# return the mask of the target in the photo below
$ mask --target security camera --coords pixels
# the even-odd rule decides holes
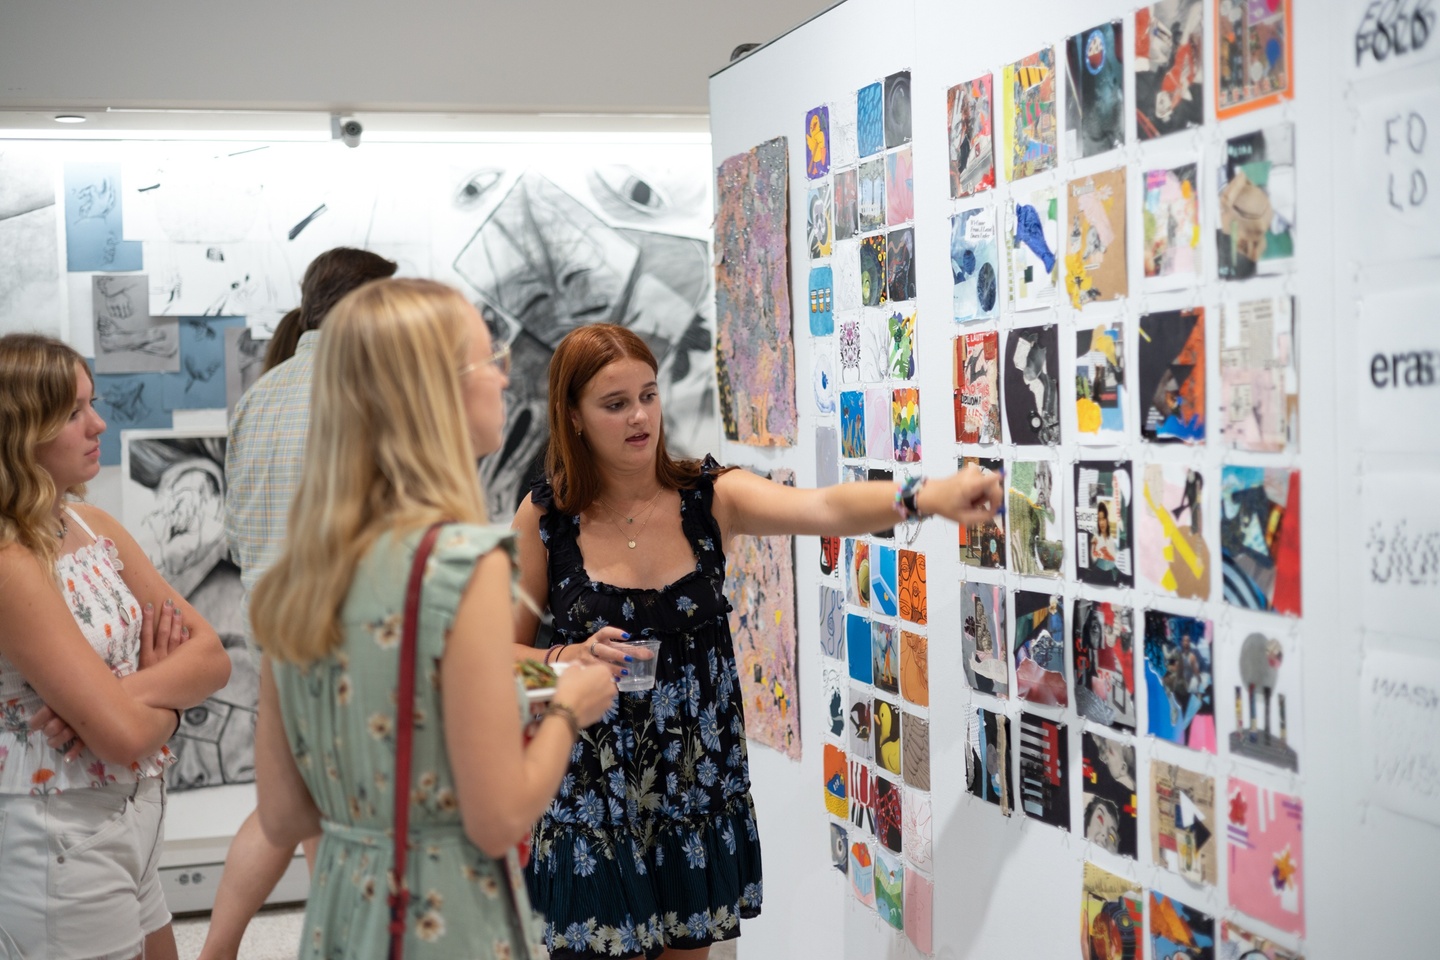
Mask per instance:
[[[340,139],[347,147],[354,148],[359,146],[363,130],[362,124],[354,118],[342,118],[337,115],[332,115],[331,120],[332,139]]]

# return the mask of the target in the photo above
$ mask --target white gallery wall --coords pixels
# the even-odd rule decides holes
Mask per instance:
[[[711,78],[714,164],[780,135],[790,142],[790,279],[800,429],[795,447],[762,449],[726,443],[725,462],[794,469],[801,486],[816,483],[816,427],[839,427],[837,414],[819,414],[810,386],[817,351],[834,350],[835,335],[814,338],[808,327],[805,112],[824,104],[853,120],[855,91],[900,70],[911,70],[918,373],[924,473],[949,472],[960,455],[1049,460],[1056,466],[1067,575],[1061,583],[961,565],[953,525],[925,522],[914,546],[928,557],[931,775],[935,955],[948,958],[1077,957],[1083,864],[1088,861],[1217,917],[1234,920],[1314,959],[1433,956],[1440,925],[1432,866],[1440,856],[1436,747],[1440,706],[1440,516],[1440,391],[1433,371],[1440,338],[1440,199],[1440,66],[1435,7],[1424,0],[1379,4],[1358,0],[1300,3],[1294,13],[1295,99],[1223,121],[1215,119],[1214,0],[1205,1],[1205,125],[1141,144],[1131,116],[1124,147],[1082,160],[1065,144],[1065,92],[1057,95],[1061,148],[1057,170],[1010,185],[997,147],[997,187],[988,193],[952,201],[948,181],[946,90],[992,72],[997,143],[1003,126],[1002,68],[1050,44],[1063,64],[1065,38],[1115,18],[1124,24],[1127,108],[1133,115],[1133,3],[1121,0],[1035,0],[1014,4],[944,3],[934,0],[849,0]],[[1302,752],[1298,774],[1251,762],[1226,750],[1199,754],[1136,732],[1140,856],[1130,861],[1022,814],[1007,817],[965,790],[966,718],[975,705],[1018,717],[1023,705],[971,692],[961,665],[962,584],[967,580],[1065,594],[1066,630],[1075,598],[1108,600],[1135,608],[1137,675],[1143,671],[1142,611],[1155,608],[1211,619],[1218,638],[1260,630],[1298,651],[1302,707],[1287,718]],[[745,958],[920,956],[912,944],[853,896],[847,878],[832,866],[822,763],[828,720],[821,670],[828,662],[819,650],[819,585],[844,586],[843,575],[821,576],[819,540],[799,537],[795,551],[803,760],[752,745],[751,761],[766,868],[765,914],[745,924],[739,954]],[[1121,165],[1128,167],[1129,296],[1077,312],[1062,295],[1046,310],[1017,313],[1002,300],[999,320],[961,325],[951,319],[950,216],[983,203],[995,205],[1002,233],[1007,199]],[[1130,460],[1137,494],[1146,463],[1184,464],[1205,473],[1204,508],[1213,579],[1208,601],[1169,600],[1142,585],[1117,591],[1075,581],[1072,461],[1095,458]],[[1043,323],[1060,325],[1062,444],[1053,448],[958,445],[953,420],[952,340],[971,329],[1011,330]],[[1219,572],[1220,474],[1227,464],[1297,468],[1301,473],[1302,617],[1243,610],[1224,601]],[[1300,437],[1286,454],[1241,453],[1221,444],[1219,342],[1222,306],[1258,296],[1295,298]],[[1286,122],[1295,127],[1296,253],[1289,269],[1244,281],[1220,281],[1216,273],[1217,173],[1227,138]],[[1236,777],[1303,799],[1303,939],[1245,919],[1227,903],[1226,784]],[[1209,441],[1198,447],[1157,446],[1141,440],[1135,372],[1138,318],[1155,310],[1206,308]],[[1216,780],[1218,883],[1198,886],[1154,864],[1150,855],[1150,761],[1174,761]],[[1168,163],[1199,162],[1202,274],[1179,290],[1159,292],[1142,283],[1140,170]],[[1077,446],[1074,392],[1075,334],[1107,319],[1124,323],[1128,384],[1123,438],[1108,448]],[[1052,715],[1070,724],[1071,823],[1080,820],[1080,732],[1096,728],[1070,709]],[[1216,716],[1236,706],[1221,677],[1216,684]],[[1136,681],[1142,719],[1148,706],[1143,680]],[[846,461],[897,470],[910,464]]]

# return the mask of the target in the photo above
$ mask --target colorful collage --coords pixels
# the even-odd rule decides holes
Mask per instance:
[[[902,479],[936,461],[935,436],[920,447],[924,391],[939,363],[950,363],[956,467],[1003,473],[1006,509],[992,521],[958,527],[959,589],[933,599],[924,592],[924,555],[875,536],[847,539],[824,600],[842,603],[822,647],[850,724],[831,744],[862,766],[867,801],[846,803],[845,864],[870,863],[868,904],[925,951],[936,897],[928,846],[917,851],[911,796],[929,798],[930,737],[964,735],[965,783],[973,803],[1083,836],[1097,864],[1085,867],[1083,956],[1215,956],[1224,942],[1273,943],[1214,919],[1228,908],[1298,934],[1299,872],[1299,796],[1269,795],[1275,816],[1249,824],[1231,817],[1226,798],[1246,782],[1229,773],[1201,775],[1216,758],[1293,774],[1301,763],[1301,695],[1294,637],[1253,617],[1300,613],[1299,468],[1286,464],[1232,466],[1227,451],[1294,456],[1298,439],[1295,302],[1274,281],[1295,268],[1295,126],[1289,115],[1232,126],[1215,121],[1292,95],[1289,0],[1260,4],[1159,0],[1131,15],[1098,23],[1030,53],[960,74],[943,93],[947,150],[943,185],[912,135],[909,74],[892,74],[828,111],[855,110],[854,149],[832,148],[830,170],[806,181],[807,191],[833,182],[833,245],[810,264],[813,337],[837,342],[838,412],[820,418],[838,437],[841,474]],[[936,358],[937,318],[916,311],[917,278],[935,275],[925,201],[943,190],[949,239],[950,356]],[[931,620],[945,624],[943,670],[959,669],[968,692],[963,733],[930,728]],[[1231,819],[1223,839],[1262,851],[1237,882],[1219,855],[1222,816]],[[1132,876],[1152,865],[1196,890],[1147,889]],[[931,89],[918,115],[938,119],[941,94]],[[865,659],[839,644],[869,641]]]
[[[929,710],[928,597],[925,554],[897,543],[891,530],[844,540],[835,561],[822,567],[826,625],[832,639],[821,644],[829,711],[824,790],[832,840],[832,863],[846,875],[856,900],[927,952],[932,949],[933,877]],[[916,383],[926,331],[915,308],[917,264],[909,73],[899,72],[858,90],[850,102],[825,105],[829,116],[855,117],[832,127],[842,140],[831,145],[832,166],[816,178],[820,190],[833,183],[835,229],[830,247],[822,251],[811,243],[811,271],[829,268],[839,364],[837,465],[842,481],[904,477],[904,466],[922,462],[921,393]],[[991,263],[990,300],[994,299],[994,267]],[[817,346],[831,335],[815,333]]]

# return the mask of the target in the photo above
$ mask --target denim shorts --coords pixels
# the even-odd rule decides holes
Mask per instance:
[[[72,790],[46,796],[0,795],[0,960],[131,960],[141,953],[144,937],[171,922],[158,877],[166,799],[163,779],[147,778],[136,783]]]

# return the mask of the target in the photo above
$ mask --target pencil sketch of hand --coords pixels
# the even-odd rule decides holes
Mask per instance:
[[[112,318],[121,320],[128,319],[135,314],[135,307],[132,301],[132,294],[139,285],[138,281],[127,282],[119,278],[107,277],[98,277],[95,282],[95,289],[105,314]]]
[[[99,316],[96,322],[96,330],[98,345],[105,353],[126,352],[144,353],[156,357],[170,357],[175,355],[178,349],[178,343],[167,340],[163,331],[156,328],[134,331],[126,329],[107,317]]]
[[[84,185],[74,192],[75,205],[74,209],[78,220],[95,219],[104,219],[114,208],[118,198],[118,191],[107,176],[94,183]]]

